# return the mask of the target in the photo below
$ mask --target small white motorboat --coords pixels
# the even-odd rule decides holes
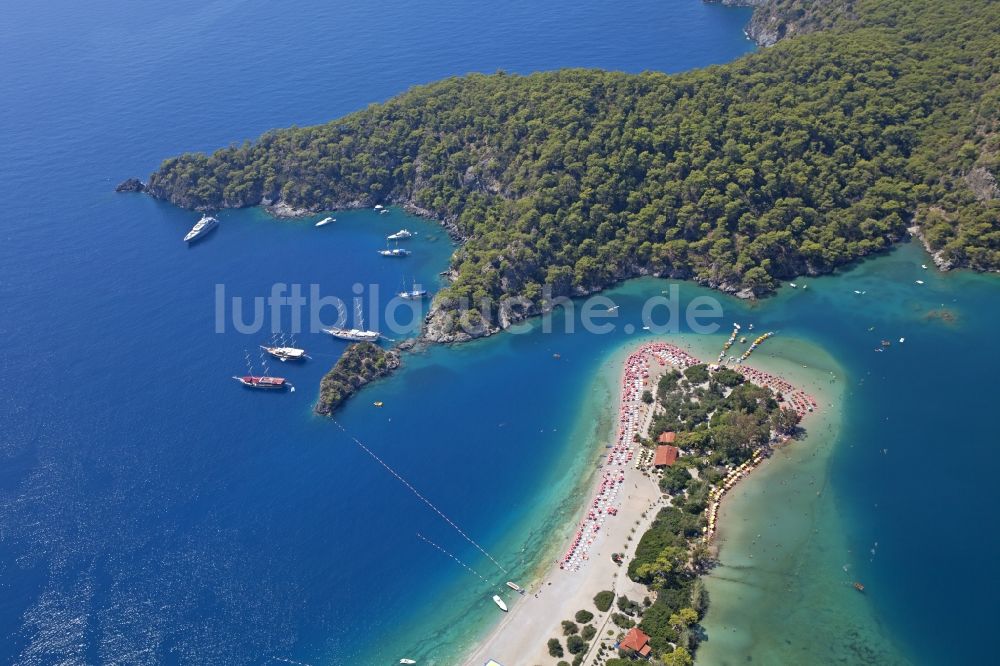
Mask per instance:
[[[797,288],[797,285],[794,283],[789,283],[789,286],[792,288]]]
[[[335,218],[329,216],[317,222],[314,226],[317,227],[321,227],[336,221]]]
[[[496,604],[503,612],[507,612],[508,608],[502,598],[498,595],[493,595],[492,599]]]
[[[916,280],[916,284],[921,285],[925,284],[924,283],[924,281],[922,280]]]
[[[517,592],[522,592],[522,588],[520,586],[515,583],[511,581],[507,581],[506,584],[509,588]]]
[[[383,210],[384,208],[384,206],[380,204],[378,204],[374,206],[374,210],[379,211]]]
[[[412,665],[418,663],[414,660],[405,658],[403,658],[399,660],[400,665],[401,664],[407,664]]]

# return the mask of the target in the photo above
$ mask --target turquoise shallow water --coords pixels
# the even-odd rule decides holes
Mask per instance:
[[[726,506],[727,526],[721,549],[722,565],[713,575],[710,587],[717,601],[708,618],[709,641],[701,656],[705,664],[736,664],[751,659],[768,663],[917,663],[972,662],[988,660],[989,602],[999,587],[989,565],[998,550],[996,534],[982,528],[985,512],[998,501],[996,486],[985,482],[975,468],[996,442],[989,413],[996,391],[991,383],[1000,365],[990,350],[998,324],[996,277],[965,273],[941,274],[920,268],[929,258],[912,243],[836,277],[797,280],[810,286],[807,291],[788,289],[755,309],[781,322],[781,333],[802,338],[823,349],[816,353],[773,345],[783,355],[813,366],[828,366],[836,375],[825,388],[832,396],[843,395],[843,409],[822,416],[808,439],[781,453],[776,462],[742,485]],[[939,616],[941,605],[956,604],[964,610],[953,625]],[[965,640],[946,641],[947,626],[957,631],[960,623]],[[850,588],[852,580],[865,583],[864,596]],[[893,344],[877,353],[884,338]]]
[[[486,559],[310,410],[318,380],[343,347],[322,335],[300,335],[316,361],[284,371],[300,390],[281,396],[247,394],[230,380],[259,337],[214,332],[215,284],[234,296],[266,296],[274,282],[320,284],[324,294],[347,295],[355,282],[379,284],[386,294],[412,275],[433,288],[452,246],[438,227],[401,214],[345,213],[328,229],[271,220],[259,211],[225,211],[219,231],[190,251],[178,241],[196,216],[140,197],[112,194],[117,179],[148,173],[164,156],[237,142],[274,126],[323,121],[441,76],[502,68],[520,73],[562,66],[679,70],[732,59],[750,50],[741,32],[748,12],[691,2],[567,3],[301,3],[276,10],[270,2],[227,0],[149,6],[111,2],[9,6],[0,19],[1,179],[10,194],[0,221],[0,365],[11,388],[0,399],[0,659],[16,663],[272,663],[276,656],[311,663],[385,663],[405,654],[449,664],[492,620],[487,586],[414,536],[418,529],[491,579],[499,576]],[[998,361],[988,351],[999,322],[994,277],[925,274],[918,248],[908,248],[753,306],[722,297],[726,319],[748,319],[779,332],[773,350],[794,339],[823,350],[844,371],[844,424],[833,437],[818,517],[830,542],[807,542],[792,558],[800,579],[837,580],[845,563],[870,591],[829,609],[880,629],[864,639],[891,642],[914,661],[983,661],[996,584],[990,568],[998,547],[984,511],[998,499],[979,471],[993,441],[989,412]],[[641,335],[544,335],[532,324],[525,335],[508,335],[410,358],[400,375],[367,389],[342,415],[342,423],[377,449],[517,576],[529,576],[567,526],[608,422],[616,354]],[[732,603],[743,633],[718,658],[728,661],[791,659],[816,629],[812,588],[798,587],[796,597],[773,596],[767,573],[751,568],[745,574],[766,595]],[[402,225],[421,232],[406,263],[385,262],[373,254],[386,233]],[[642,298],[663,288],[660,282],[641,279],[614,290],[623,321],[638,322]],[[956,580],[958,568],[984,572],[973,587]],[[872,350],[883,336],[908,342],[876,355]],[[761,498],[760,525],[767,526],[770,495]],[[709,292],[686,284],[684,300]],[[710,624],[710,646],[727,644]],[[962,613],[938,613],[945,601]]]

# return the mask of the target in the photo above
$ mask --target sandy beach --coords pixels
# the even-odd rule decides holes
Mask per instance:
[[[580,527],[563,556],[549,565],[541,578],[529,586],[525,594],[513,601],[510,610],[464,662],[471,666],[481,666],[492,659],[504,665],[552,663],[556,660],[548,654],[547,640],[554,637],[563,641],[561,621],[572,620],[577,611],[584,609],[594,613],[593,625],[597,631],[582,664],[593,663],[602,640],[610,648],[620,629],[609,620],[616,607],[602,614],[594,606],[593,597],[605,589],[639,602],[649,594],[646,586],[627,579],[627,567],[640,538],[661,508],[671,500],[659,490],[657,477],[638,465],[638,454],[642,447],[632,441],[634,433],[646,437],[652,420],[652,407],[639,399],[644,389],[654,389],[659,378],[667,370],[683,368],[701,361],[678,346],[661,342],[647,342],[631,351],[625,361],[618,387],[619,418],[618,441],[611,450],[602,449],[596,462],[609,470],[598,475],[577,518]],[[734,366],[752,381],[773,385],[783,381],[780,377],[742,366]],[[787,400],[804,413],[808,406],[801,395]],[[621,566],[612,561],[611,554],[616,552],[625,555]],[[616,483],[621,488],[615,488],[614,499],[607,499],[609,483]],[[607,506],[613,506],[614,516],[607,510]],[[571,661],[572,655],[567,653],[563,658]]]
[[[593,597],[602,590],[613,590],[616,596],[623,595],[640,600],[647,594],[646,586],[627,579],[627,565],[641,536],[649,527],[657,512],[669,499],[662,495],[655,479],[637,468],[635,459],[631,454],[641,448],[633,443],[624,458],[626,464],[608,467],[623,476],[615,503],[617,515],[607,516],[589,548],[586,559],[577,556],[572,563],[553,561],[541,578],[511,604],[511,609],[464,663],[480,666],[492,659],[505,666],[554,662],[547,650],[547,639],[554,637],[562,638],[561,621],[571,620],[578,610],[585,609],[595,614],[592,624],[598,630],[597,637],[607,637],[610,614],[617,608],[601,614],[594,606]],[[639,393],[624,391],[628,361],[619,382],[618,401],[622,412],[629,411],[634,414],[634,426],[644,435],[650,424],[652,409],[639,400]],[[644,388],[654,386],[659,376],[671,366],[658,364],[647,352],[649,377],[642,378]],[[585,497],[594,498],[600,494],[605,475],[599,475]],[[607,464],[608,449],[601,449],[594,464]],[[592,498],[576,518],[586,524]],[[612,562],[611,553],[625,553],[624,564]],[[589,663],[598,643],[595,638],[585,663]],[[629,360],[638,352],[632,351]]]

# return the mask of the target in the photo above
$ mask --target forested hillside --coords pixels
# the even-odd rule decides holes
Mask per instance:
[[[455,325],[449,313],[468,300],[520,295],[538,304],[544,283],[553,285],[555,295],[591,292],[632,275],[652,274],[688,277],[725,290],[761,296],[774,288],[781,277],[823,272],[891,246],[915,223],[941,264],[992,270],[1000,268],[1000,201],[995,179],[1000,161],[997,129],[1000,100],[1000,2],[985,0],[825,0],[775,0],[756,10],[779,20],[789,39],[729,64],[677,75],[570,70],[524,76],[470,75],[416,88],[392,100],[324,125],[269,132],[253,143],[170,159],[149,179],[149,193],[189,208],[241,207],[273,202],[314,210],[388,203],[410,203],[452,224],[466,240],[452,260],[454,282],[434,301],[436,332],[444,339]],[[517,317],[494,304],[481,323],[486,330]]]

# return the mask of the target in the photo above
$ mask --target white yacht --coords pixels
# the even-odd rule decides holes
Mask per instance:
[[[308,358],[304,349],[287,346],[265,346],[261,345],[259,348],[283,362],[288,361],[294,361],[303,360]]]
[[[418,289],[416,283],[414,281],[410,290],[405,290],[405,289],[397,294],[401,298],[409,300],[421,300],[429,295],[425,289]]]
[[[425,290],[415,288],[408,291],[404,291],[397,294],[402,298],[409,300],[421,300],[427,297],[429,293]]]
[[[329,216],[317,222],[314,226],[321,227],[336,221],[332,216]]]
[[[496,604],[502,611],[507,612],[508,608],[501,597],[498,595],[493,595],[492,599]]]
[[[331,328],[322,330],[336,338],[348,341],[359,342],[374,342],[378,340],[380,336],[378,332],[359,329],[348,329],[332,327]]]
[[[405,257],[410,255],[411,251],[400,248],[393,248],[391,249],[387,248],[377,251],[381,256],[388,257]]]
[[[349,341],[358,342],[377,342],[381,335],[376,331],[365,330],[363,315],[360,308],[360,304],[357,304],[355,311],[355,319],[361,328],[343,328],[333,327],[326,329],[321,329],[326,333],[336,338]],[[346,323],[346,317],[341,309],[341,318]]]
[[[208,233],[218,225],[217,218],[207,215],[203,215],[202,217],[183,238],[184,242],[192,242],[200,238]]]
[[[404,228],[388,236],[388,240],[402,240],[411,238],[417,234],[408,230]]]

